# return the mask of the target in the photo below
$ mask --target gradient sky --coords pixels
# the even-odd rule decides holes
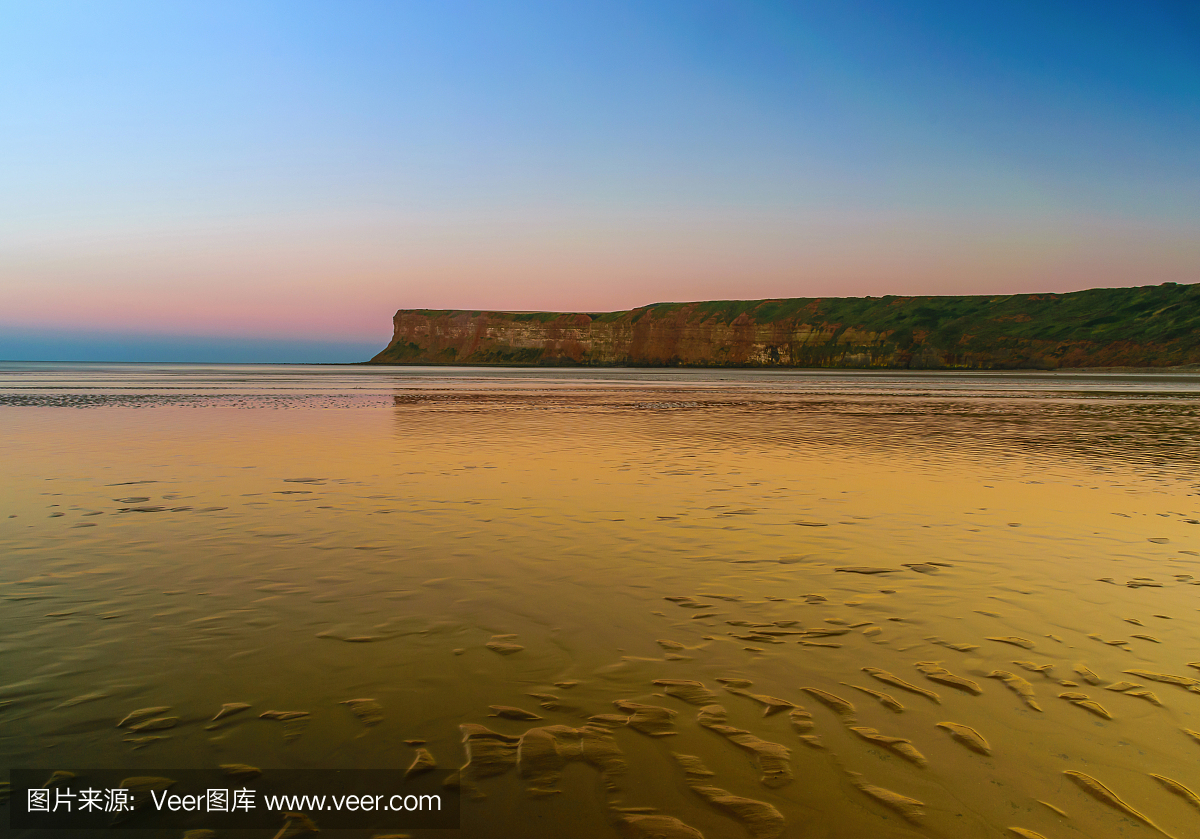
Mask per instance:
[[[463,2],[459,0],[164,2],[9,0],[0,3],[0,358],[43,358],[70,335],[73,358],[113,358],[117,348],[158,361],[169,345],[200,358],[237,346],[244,360],[328,360],[386,343],[397,307],[608,310],[672,300],[884,294],[1009,293],[1200,281],[1200,3],[1187,2],[1005,2],[673,0]]]

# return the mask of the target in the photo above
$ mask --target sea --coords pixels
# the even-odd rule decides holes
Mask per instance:
[[[1200,836],[1200,374],[1177,373],[455,368],[348,365],[66,364],[0,363],[0,767],[9,772],[0,819],[13,836],[287,837],[309,833],[370,837],[917,838]],[[412,792],[440,797],[444,822],[383,804]],[[351,775],[376,805],[367,817],[317,799],[354,792]],[[222,810],[208,790],[259,793],[254,812]],[[164,808],[160,801],[195,787],[201,807]],[[87,790],[101,790],[106,807],[80,812]],[[74,807],[68,822],[38,808],[44,802]],[[266,803],[264,789],[312,797]]]

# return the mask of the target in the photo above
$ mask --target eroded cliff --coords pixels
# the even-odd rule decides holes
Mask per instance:
[[[412,364],[875,368],[1041,369],[1113,366],[1153,367],[1200,363],[1200,285],[1167,284],[1123,289],[1096,289],[1064,294],[789,299],[657,304],[627,311],[590,313],[400,310],[394,316],[394,340],[371,362]]]

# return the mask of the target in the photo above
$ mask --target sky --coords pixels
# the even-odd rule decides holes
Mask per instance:
[[[666,301],[899,294],[999,294],[1200,281],[1200,3],[1187,2],[1006,2],[685,0],[393,0],[178,2],[0,0],[0,358],[49,360],[344,361],[365,359],[387,343],[397,308],[607,311]]]

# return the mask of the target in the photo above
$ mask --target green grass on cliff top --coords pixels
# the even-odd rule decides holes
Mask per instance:
[[[834,298],[801,298],[769,300],[655,304],[636,311],[604,314],[599,320],[618,320],[630,314],[635,321],[645,317],[660,318],[688,310],[690,320],[730,323],[744,314],[758,324],[777,322],[839,324],[845,327],[861,327],[876,332],[918,331],[948,338],[968,334],[979,341],[1002,337],[1058,341],[1083,340],[1169,342],[1200,335],[1200,284],[1171,284],[1117,289],[1095,289],[1071,293],[994,296],[957,296]]]
[[[826,324],[892,333],[901,340],[918,332],[933,341],[954,342],[965,336],[980,343],[995,339],[1164,343],[1193,339],[1200,343],[1200,285],[1167,283],[1155,286],[1092,289],[1081,292],[982,296],[845,297],[736,300],[656,304],[631,310],[590,314],[598,322],[655,320],[682,315],[690,322],[730,323],[745,314],[753,323]],[[549,322],[569,312],[491,312],[518,321]],[[420,310],[420,314],[433,317],[461,315],[465,312]],[[469,312],[474,317],[485,312]]]

